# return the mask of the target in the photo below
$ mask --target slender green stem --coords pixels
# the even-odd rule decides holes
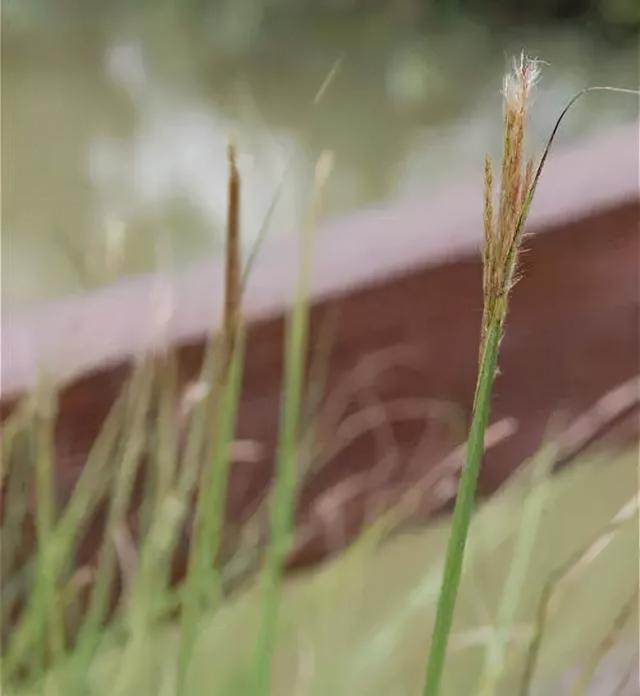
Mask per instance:
[[[307,350],[309,314],[309,286],[312,268],[313,233],[321,201],[321,195],[331,168],[331,156],[325,152],[317,162],[313,197],[300,242],[300,266],[297,281],[295,303],[288,321],[285,350],[284,377],[276,467],[269,521],[270,537],[266,552],[262,580],[264,595],[262,616],[258,630],[252,668],[252,694],[257,696],[271,693],[271,674],[281,590],[283,570],[291,539],[298,471],[296,469],[300,446],[300,422],[303,397]]]
[[[212,416],[213,432],[210,440],[205,447],[205,467],[201,474],[189,555],[188,568],[183,595],[180,650],[178,660],[178,693],[188,693],[187,684],[188,671],[196,638],[199,612],[206,606],[209,610],[218,609],[221,593],[218,555],[222,538],[230,462],[230,447],[233,439],[241,386],[243,359],[243,337],[240,331],[238,335],[229,366],[221,362],[216,369],[223,370],[223,374],[217,373],[214,379],[219,387],[215,390]],[[227,356],[220,350],[220,359],[226,362]]]
[[[270,541],[267,549],[262,581],[264,590],[263,613],[258,631],[254,659],[253,694],[269,694],[271,690],[271,669],[282,579],[282,571],[289,545],[296,487],[296,464],[305,359],[306,355],[308,311],[306,281],[308,274],[308,241],[303,239],[303,269],[300,274],[298,296],[292,315],[289,321],[285,363],[285,381],[282,402],[281,419],[275,479],[270,514]]]
[[[54,399],[48,392],[43,395],[43,403],[37,415],[36,432],[37,439],[36,478],[37,497],[36,522],[38,545],[38,564],[37,587],[42,592],[43,608],[41,615],[41,627],[43,640],[47,645],[50,658],[59,659],[64,651],[64,629],[60,608],[56,600],[56,586],[58,579],[53,555],[52,532],[55,516],[53,472],[53,447]]]
[[[441,591],[439,597],[436,617],[423,692],[424,696],[436,696],[439,692],[446,652],[461,575],[465,546],[473,509],[478,476],[484,450],[484,439],[489,415],[491,394],[496,368],[502,325],[501,319],[495,319],[488,327],[485,346],[479,369],[473,416],[467,447],[465,465],[462,471],[452,522],[452,526],[447,548]]]
[[[122,450],[119,456],[119,466],[111,489],[106,522],[95,574],[96,578],[84,619],[77,638],[77,647],[73,656],[73,677],[81,681],[68,686],[67,693],[84,692],[84,681],[88,672],[88,666],[102,637],[102,625],[110,609],[117,569],[117,558],[113,536],[119,527],[126,524],[126,517],[140,463],[140,457],[144,450],[146,418],[150,401],[153,376],[152,365],[147,362],[138,366],[127,389],[129,402],[126,407]]]

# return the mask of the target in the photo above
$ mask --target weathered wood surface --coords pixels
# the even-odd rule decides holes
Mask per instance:
[[[481,304],[480,228],[481,196],[479,181],[440,191],[427,199],[368,211],[327,225],[318,232],[312,281],[311,346],[317,348],[330,326],[326,395],[321,418],[328,448],[302,488],[298,513],[299,538],[291,563],[297,565],[315,561],[349,540],[367,519],[409,489],[431,491],[426,514],[451,499],[444,487],[439,505],[433,502],[434,479],[429,474],[462,441],[473,395]],[[638,375],[640,282],[639,261],[638,129],[632,126],[552,156],[534,204],[522,267],[523,280],[515,287],[500,363],[492,419],[508,428],[489,452],[482,471],[481,490],[492,491],[537,447],[552,417],[576,418],[610,390]],[[170,345],[178,350],[184,384],[197,373],[205,338],[221,317],[222,268],[217,260],[201,263],[180,276],[140,276],[80,297],[68,298],[2,318],[2,416],[10,411],[15,396],[34,386],[40,368],[60,382],[60,414],[56,432],[57,464],[61,487],[70,491],[95,434],[126,377],[132,357]],[[296,271],[297,245],[292,238],[266,244],[244,296],[244,315],[249,325],[247,358],[237,437],[259,444],[260,457],[233,464],[229,496],[229,515],[242,520],[262,498],[270,480],[280,396],[285,311],[290,303]],[[621,438],[635,437],[635,421],[619,432]]]

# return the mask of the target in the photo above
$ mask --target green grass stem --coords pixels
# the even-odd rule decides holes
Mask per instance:
[[[496,320],[488,327],[485,346],[478,375],[476,399],[467,447],[465,462],[462,472],[452,520],[451,531],[444,566],[442,588],[438,601],[436,617],[423,692],[424,696],[434,696],[438,693],[444,667],[446,652],[462,570],[465,547],[473,509],[478,476],[484,452],[484,438],[489,416],[492,387],[495,375],[502,325],[502,321]]]
[[[307,350],[309,303],[308,297],[311,272],[313,233],[323,187],[330,170],[331,160],[325,152],[317,164],[313,198],[300,240],[300,261],[294,307],[287,323],[284,371],[284,377],[276,467],[269,519],[270,536],[261,580],[264,592],[262,614],[255,646],[252,668],[252,695],[270,694],[272,663],[282,581],[283,567],[290,544],[297,483],[296,465],[299,452],[299,435]]]

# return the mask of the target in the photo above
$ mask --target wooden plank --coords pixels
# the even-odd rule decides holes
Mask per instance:
[[[2,349],[1,394],[3,399],[33,387],[41,371],[62,382],[71,378],[169,344],[178,345],[201,337],[221,321],[222,266],[219,258],[194,265],[185,272],[171,276],[161,273],[132,277],[83,296],[69,297],[19,312],[2,313]],[[480,173],[470,181],[434,192],[427,197],[360,212],[325,225],[318,231],[311,292],[316,303],[328,297],[342,296],[360,287],[385,282],[419,268],[435,267],[447,261],[476,255],[480,241],[481,187]],[[638,126],[631,125],[551,157],[540,186],[528,225],[529,233],[537,233],[618,205],[638,197]],[[297,263],[296,242],[293,236],[267,244],[252,274],[244,302],[244,312],[248,323],[281,315],[291,301]]]

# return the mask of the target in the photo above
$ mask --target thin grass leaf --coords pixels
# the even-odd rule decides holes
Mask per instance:
[[[242,273],[241,286],[243,295],[246,288],[251,271],[257,259],[268,232],[270,224],[285,183],[293,165],[296,148],[292,148],[286,161],[282,175],[274,191],[262,223],[247,256],[247,260]],[[332,65],[312,100],[311,107],[299,130],[304,131],[311,121],[316,107],[322,100],[335,80],[341,68],[344,56],[340,56]]]
[[[308,322],[308,286],[310,279],[312,255],[312,236],[320,206],[322,193],[331,168],[331,156],[325,152],[316,167],[313,197],[301,239],[301,253],[294,307],[287,325],[283,390],[275,477],[271,502],[269,522],[270,535],[261,580],[264,593],[262,615],[257,635],[252,665],[251,689],[254,695],[271,693],[271,671],[282,579],[282,570],[291,540],[291,530],[296,489],[296,468],[307,344]]]
[[[116,565],[116,552],[113,539],[117,529],[126,524],[126,516],[134,483],[145,441],[145,430],[153,377],[153,364],[145,363],[136,369],[136,374],[129,385],[122,450],[119,460],[119,466],[110,496],[109,505],[102,543],[98,557],[94,584],[85,617],[78,634],[77,647],[73,656],[73,689],[82,691],[89,663],[100,641],[103,624],[107,614],[115,577]]]
[[[460,481],[452,521],[451,531],[443,573],[442,589],[438,601],[437,611],[423,692],[425,696],[437,696],[444,667],[447,644],[453,620],[453,616],[462,569],[465,546],[471,519],[479,470],[484,450],[484,438],[489,416],[491,390],[495,375],[499,343],[502,327],[500,321],[494,321],[487,330],[486,341],[479,373],[477,395],[469,437],[465,464]]]
[[[538,604],[533,634],[529,644],[519,691],[520,696],[528,696],[531,692],[542,642],[553,606],[562,591],[574,582],[577,576],[596,559],[613,540],[624,526],[632,520],[637,520],[638,510],[640,503],[640,491],[622,507],[605,528],[598,533],[590,542],[575,553],[560,567],[553,572],[543,588]]]
[[[479,695],[486,696],[495,693],[500,677],[504,673],[510,632],[515,623],[517,610],[520,602],[522,589],[525,585],[531,557],[550,484],[550,474],[557,455],[557,444],[551,443],[543,448],[533,460],[532,489],[529,493],[525,502],[518,535],[514,543],[514,550],[497,613],[495,629],[492,633],[492,638],[485,652],[485,660],[479,681],[480,685]]]
[[[637,611],[639,591],[637,587],[623,604],[615,618],[610,628],[600,642],[597,648],[585,666],[578,675],[569,696],[585,696],[588,688],[597,670],[607,653],[612,649],[632,614]]]
[[[38,560],[35,593],[41,592],[43,605],[41,630],[44,637],[43,645],[48,646],[48,655],[44,656],[43,662],[50,660],[57,661],[62,657],[65,648],[64,625],[61,609],[56,600],[57,575],[52,545],[52,534],[55,518],[55,487],[53,479],[54,435],[53,431],[56,415],[56,402],[48,388],[41,398],[42,400],[36,414],[37,447],[36,472],[36,529],[38,549]]]
[[[243,357],[240,329],[241,313],[240,195],[241,183],[237,167],[235,142],[231,139],[228,148],[229,175],[228,182],[228,209],[226,242],[223,325],[219,343],[220,348],[214,380],[215,391],[212,418],[212,436],[201,478],[194,519],[182,608],[182,631],[178,663],[178,691],[183,692],[195,639],[197,615],[211,597],[217,605],[219,601],[220,578],[217,568],[219,549],[225,512],[231,441],[233,437],[241,383],[241,368]]]
[[[98,501],[106,491],[111,472],[107,465],[120,429],[126,399],[124,393],[115,402],[96,441],[92,447],[70,499],[51,533],[49,541],[50,555],[50,571],[53,577],[59,578],[66,564],[71,563],[73,547],[86,521],[92,513]],[[39,593],[32,592],[18,624],[12,632],[3,666],[4,675],[9,680],[30,653],[35,629],[41,609],[39,605]],[[27,587],[30,583],[29,569],[35,567],[36,558],[25,567],[21,584]],[[11,502],[16,499],[25,502],[23,493],[9,490]],[[3,541],[5,547],[9,536],[14,532],[6,526],[3,532]],[[30,461],[30,457],[25,457],[26,463]],[[23,471],[28,472],[29,468],[25,466]]]
[[[243,342],[240,338],[235,344],[234,352],[216,409],[215,430],[212,434],[202,485],[198,495],[190,549],[189,565],[182,594],[181,640],[178,661],[178,693],[185,692],[188,669],[195,641],[198,618],[203,607],[210,610],[219,604],[221,596],[220,572],[217,567],[224,517],[230,460],[230,447],[233,439],[242,378]]]

